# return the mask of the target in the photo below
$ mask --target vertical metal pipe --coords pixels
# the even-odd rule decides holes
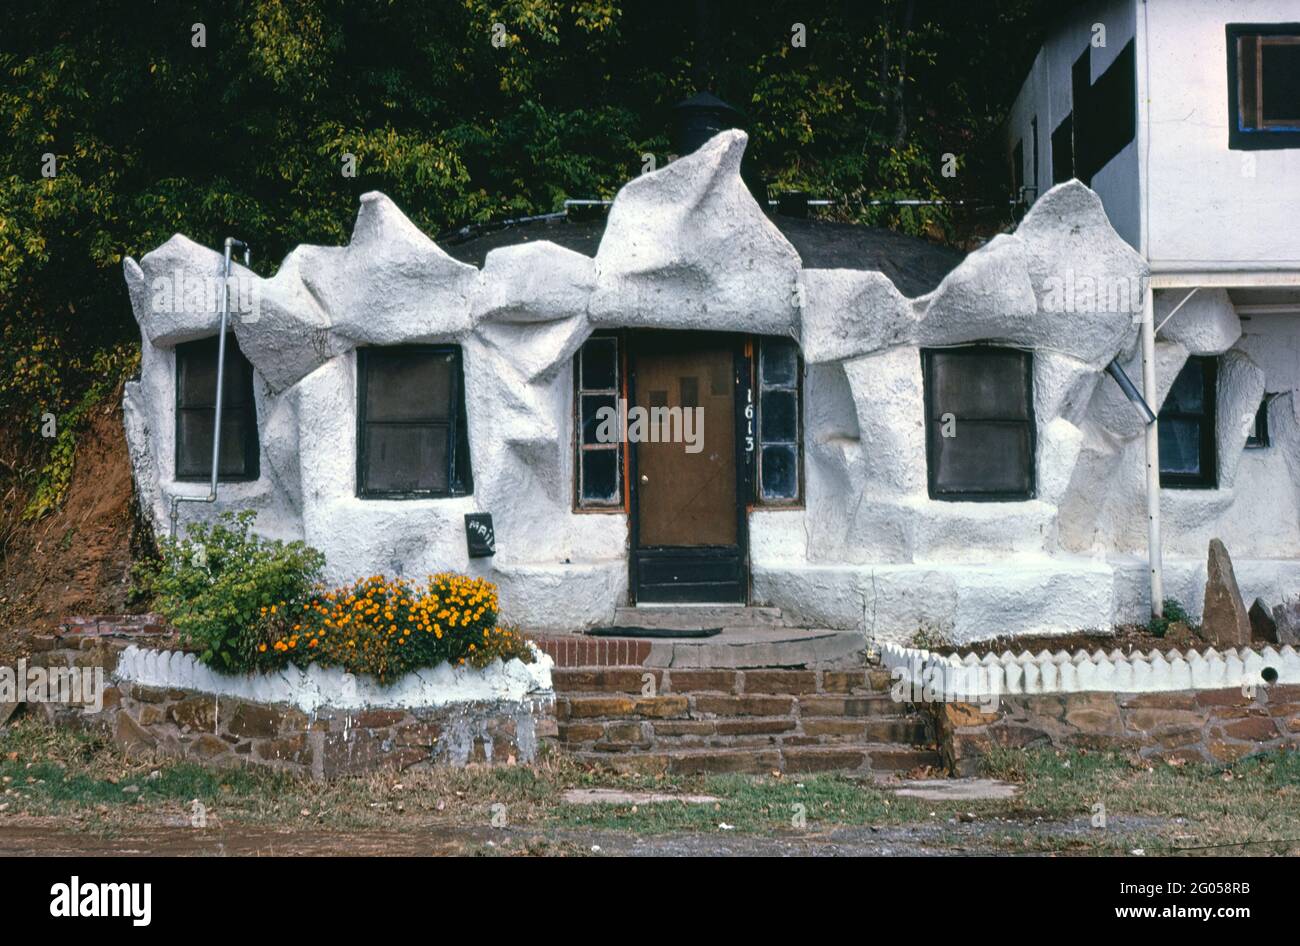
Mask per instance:
[[[1163,581],[1161,543],[1158,419],[1146,425],[1145,432],[1146,462],[1146,492],[1148,527],[1148,560],[1152,616],[1159,617],[1163,616]],[[1159,400],[1155,372],[1155,337],[1153,292],[1148,278],[1144,288],[1141,328],[1142,374],[1144,400],[1158,413]]]

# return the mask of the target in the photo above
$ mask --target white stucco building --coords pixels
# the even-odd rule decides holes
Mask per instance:
[[[1039,57],[1012,114],[1009,146],[1032,204],[1018,226],[965,258],[893,233],[768,215],[740,179],[745,134],[722,130],[695,151],[624,186],[604,219],[517,227],[455,245],[436,245],[380,193],[365,194],[348,247],[297,247],[268,280],[237,267],[218,501],[180,506],[180,524],[230,508],[255,509],[264,534],[305,540],[326,553],[330,579],[461,569],[499,582],[505,616],[530,628],[574,630],[611,621],[618,606],[659,601],[727,601],[780,606],[792,619],[902,641],[923,628],[963,640],[1027,632],[1064,632],[1145,619],[1150,610],[1145,422],[1105,369],[1115,361],[1141,386],[1143,312],[1152,273],[1156,324],[1197,288],[1155,337],[1151,360],[1167,442],[1161,506],[1164,591],[1199,613],[1208,539],[1226,541],[1244,594],[1274,602],[1300,587],[1300,349],[1296,212],[1300,175],[1295,150],[1230,148],[1223,59],[1213,81],[1205,59],[1224,54],[1224,7],[1252,22],[1284,18],[1286,2],[1194,3],[1110,3],[1061,22]],[[124,268],[143,342],[142,376],[125,393],[127,431],[138,490],[160,533],[167,530],[175,496],[204,494],[210,460],[221,255],[179,236]],[[665,442],[601,437],[598,411],[625,406],[694,419]],[[465,516],[491,514],[495,553],[470,557]],[[1100,97],[1058,134],[1085,69]],[[1157,43],[1162,30],[1181,31],[1205,47]],[[1106,47],[1091,48],[1092,23],[1106,20]],[[1190,358],[1200,368],[1167,397]],[[1115,100],[1133,112],[1109,122]],[[1267,397],[1266,426],[1254,422]]]
[[[1300,2],[1296,0],[1112,0],[1076,5],[1054,24],[1010,113],[1007,147],[1014,179],[1030,203],[1056,182],[1077,177],[1096,191],[1115,230],[1147,260],[1153,297],[1153,371],[1160,408],[1160,539],[1168,592],[1197,606],[1192,567],[1203,558],[1209,537],[1223,538],[1246,585],[1272,602],[1285,588],[1268,589],[1267,572],[1286,574],[1300,551],[1296,425],[1300,379],[1300,67]],[[1080,520],[1112,521],[1113,549],[1140,551],[1144,526],[1141,444],[1085,452],[1085,468],[1113,483],[1097,509],[1078,510]],[[1136,352],[1126,362],[1136,379],[1141,372]]]

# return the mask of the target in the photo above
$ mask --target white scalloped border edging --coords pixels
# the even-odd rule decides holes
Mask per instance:
[[[878,645],[882,663],[895,677],[949,700],[971,700],[1002,695],[1089,692],[1135,693],[1263,687],[1271,684],[1300,684],[1300,654],[1291,646],[1235,649],[1180,652],[1176,650],[1124,653],[1116,649],[1107,654],[1100,649],[1090,654],[1081,649],[1072,655],[1066,651],[993,655],[940,656],[924,649],[884,643]],[[1276,678],[1268,682],[1263,675],[1267,667],[1276,672]]]
[[[504,663],[499,660],[481,670],[447,665],[411,672],[385,686],[369,675],[356,675],[337,668],[323,668],[312,663],[306,670],[291,666],[277,672],[230,675],[216,672],[202,664],[195,655],[177,651],[161,651],[130,645],[119,656],[114,679],[157,688],[183,689],[265,703],[291,704],[308,713],[324,707],[347,710],[381,707],[408,708],[436,707],[459,703],[553,698],[551,675],[553,660],[530,642],[535,661],[528,665],[517,659]]]

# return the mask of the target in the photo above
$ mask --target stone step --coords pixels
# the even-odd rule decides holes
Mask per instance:
[[[797,746],[855,743],[894,744],[909,747],[923,747],[929,744],[928,728],[925,720],[919,716],[864,720],[818,718],[798,719],[788,716],[694,719],[628,719],[606,720],[580,719],[558,723],[558,741],[567,749],[578,751],[624,752],[647,748],[668,749],[678,746],[721,746],[766,745]]]
[[[757,748],[696,748],[665,751],[633,751],[624,753],[578,752],[573,756],[585,764],[602,766],[622,772],[686,775],[731,773],[762,774],[777,771],[785,773],[846,772],[866,774],[909,770],[922,766],[940,767],[941,759],[934,750],[886,745],[837,745]]]
[[[688,669],[571,667],[552,670],[553,687],[558,694],[655,693],[789,694],[861,695],[888,694],[892,680],[888,670],[877,668],[849,670],[796,669]]]
[[[780,608],[718,605],[643,605],[616,608],[614,626],[621,627],[688,630],[737,627],[756,628],[764,627],[775,628],[785,627]]]
[[[661,693],[651,696],[616,693],[579,694],[561,693],[556,695],[556,715],[562,721],[581,719],[639,719],[794,716],[797,712],[800,718],[894,718],[912,716],[907,704],[897,703],[888,695],[845,696],[817,694],[802,695],[708,693]]]
[[[534,642],[562,668],[627,667],[713,669],[803,668],[822,667],[849,669],[865,666],[866,639],[856,631],[758,626],[728,629],[710,638],[660,639],[616,637],[594,637],[581,634],[555,635],[534,635]]]

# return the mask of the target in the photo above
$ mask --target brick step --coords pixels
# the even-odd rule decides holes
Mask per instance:
[[[716,669],[773,668],[829,668],[858,669],[865,665],[866,640],[860,633],[840,630],[753,625],[726,629],[721,633],[707,638],[659,639],[624,637],[595,637],[582,634],[534,635],[534,643],[552,658],[557,668],[598,668],[621,667]]]
[[[784,716],[765,718],[664,719],[654,720],[584,720],[558,723],[558,738],[560,745],[572,751],[625,752],[642,749],[698,746],[825,745],[852,743],[884,743],[917,746],[926,745],[929,738],[925,720],[918,716],[877,719],[816,718],[799,719]]]
[[[551,675],[556,694],[584,694],[617,693],[637,695],[650,692],[661,694],[681,693],[760,694],[787,695],[821,694],[834,696],[888,694],[892,680],[889,671],[878,668],[846,670],[822,669],[793,670],[785,669],[682,669],[572,667],[554,669]]]
[[[667,693],[654,696],[641,696],[622,693],[558,693],[556,697],[556,717],[561,721],[588,719],[618,719],[622,720],[723,717],[776,717],[891,718],[912,715],[908,704],[895,702],[888,694],[849,696],[816,694],[796,695],[712,693],[695,691],[688,693]]]
[[[893,745],[863,745],[852,745],[751,748],[719,748],[677,749],[669,751],[637,751],[619,754],[580,752],[573,755],[581,762],[622,772],[688,775],[729,773],[762,774],[777,771],[785,773],[845,772],[868,774],[909,770],[920,766],[940,767],[941,763],[938,753],[932,750]]]

